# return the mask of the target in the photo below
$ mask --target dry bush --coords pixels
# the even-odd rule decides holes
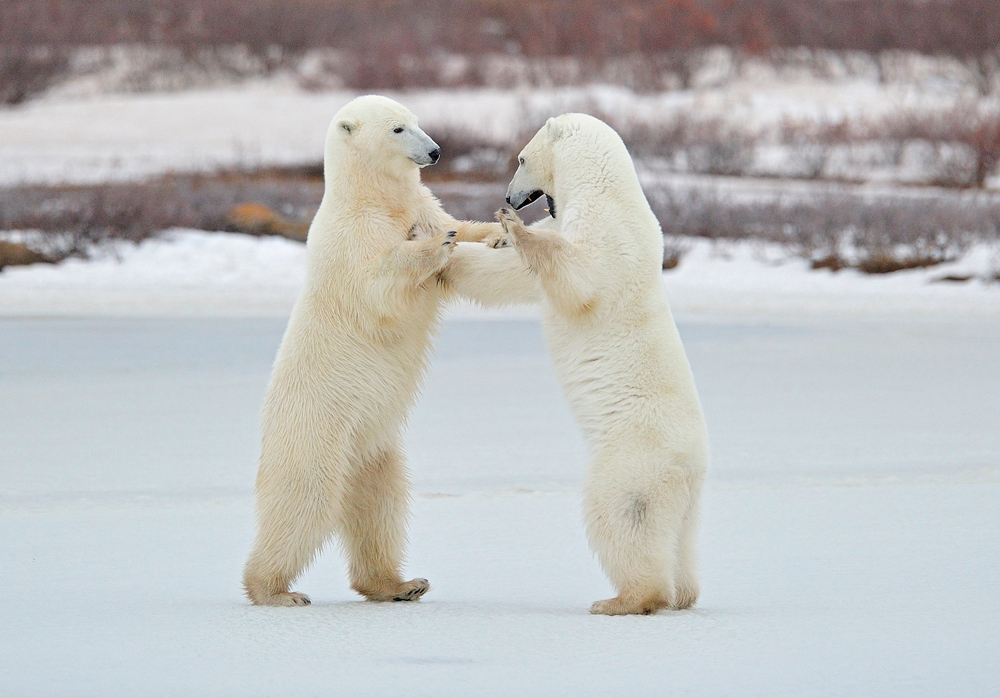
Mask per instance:
[[[597,57],[664,53],[698,46],[725,45],[758,51],[774,47],[805,46],[878,52],[896,48],[963,56],[977,55],[1000,46],[1000,8],[994,0],[950,0],[946,2],[922,2],[915,0],[546,0],[512,0],[503,3],[472,0],[5,0],[0,26],[0,42],[63,45],[134,43],[172,44],[180,46],[242,44],[266,54],[274,44],[289,53],[312,47],[340,46],[365,56],[430,55],[440,51],[468,55],[513,52],[539,56],[574,56]]]
[[[422,170],[422,178],[428,181],[443,180],[459,178],[465,181],[495,181],[509,179],[514,173],[515,156],[518,146],[514,142],[501,143],[461,129],[451,129],[435,132],[433,136],[440,147],[443,159],[432,168]],[[527,142],[529,136],[520,142]]]
[[[45,47],[0,46],[0,104],[13,105],[19,104],[32,96],[45,90],[57,76],[65,71],[69,63],[64,52],[52,50]]]
[[[759,239],[783,244],[794,254],[809,260],[814,268],[855,268],[872,274],[933,265],[955,260],[975,241],[1000,241],[1000,202],[999,198],[884,196],[870,199],[856,194],[826,193],[791,201],[776,199],[736,199],[715,189],[647,190],[647,196],[667,236],[698,236],[716,239]]]
[[[962,57],[974,67],[985,89],[996,84],[996,51],[1000,43],[1000,4],[993,0],[703,0],[516,0],[505,2],[481,0],[4,0],[0,21],[0,47],[44,47],[57,52],[80,46],[142,45],[175,47],[194,58],[204,48],[242,46],[260,61],[264,71],[274,70],[310,49],[335,48],[342,51],[341,81],[352,88],[373,89],[451,84],[494,84],[490,60],[476,61],[462,69],[460,78],[441,71],[437,56],[519,56],[550,59],[540,64],[525,64],[529,80],[561,82],[594,79],[621,82],[622,73],[659,90],[665,75],[680,86],[690,86],[694,69],[692,48],[721,45],[760,55],[774,48],[803,46],[877,53],[897,49]],[[569,55],[578,59],[574,64],[557,61]],[[539,65],[545,75],[529,75]]]
[[[0,230],[37,231],[31,245],[39,252],[57,260],[70,256],[86,256],[95,248],[115,240],[141,241],[171,227],[187,227],[211,230],[235,229],[231,211],[240,204],[256,202],[277,212],[283,224],[291,230],[310,220],[322,197],[323,185],[311,169],[302,170],[293,168],[250,173],[229,172],[212,175],[171,175],[141,183],[112,183],[93,186],[51,186],[35,185],[0,189]]]
[[[973,186],[984,189],[987,178],[1000,166],[1000,109],[987,102],[964,100],[948,108],[927,112],[903,111],[878,121],[856,123],[852,129],[856,135],[867,139],[899,144],[916,141],[931,143],[933,156],[927,166],[938,171],[936,183],[948,186]]]

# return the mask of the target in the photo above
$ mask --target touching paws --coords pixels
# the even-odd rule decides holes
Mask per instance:
[[[443,235],[429,240],[425,243],[427,252],[433,260],[433,271],[439,271],[448,261],[457,244],[456,237],[457,231],[451,231]]]
[[[513,242],[506,233],[497,231],[499,232],[492,233],[483,239],[483,243],[488,247],[496,249],[513,246]]]
[[[530,234],[517,214],[509,208],[500,208],[495,215],[503,230],[505,238],[512,244],[516,244],[526,235]]]

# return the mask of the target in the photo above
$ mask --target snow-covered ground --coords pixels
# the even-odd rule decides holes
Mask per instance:
[[[489,313],[457,304],[442,329],[430,375],[406,436],[415,489],[408,571],[431,579],[433,591],[417,605],[366,605],[348,589],[337,550],[331,548],[297,585],[315,600],[307,609],[252,609],[241,595],[238,576],[252,537],[252,488],[258,444],[257,413],[288,313],[304,277],[304,246],[284,239],[177,230],[135,246],[124,245],[89,259],[0,271],[0,656],[0,696],[538,695],[988,696],[1000,675],[997,586],[1000,581],[1000,283],[986,283],[1000,268],[997,248],[981,244],[952,264],[882,276],[812,270],[773,246],[691,241],[678,269],[663,274],[704,402],[714,448],[701,539],[704,596],[696,609],[642,618],[591,618],[586,608],[612,591],[587,549],[578,509],[585,449],[555,383],[533,309]],[[273,82],[170,94],[49,96],[0,114],[0,182],[92,182],[214,167],[317,161],[329,119],[350,93],[313,93]],[[614,89],[418,92],[401,95],[429,130],[457,126],[503,140],[540,113],[583,107],[645,115],[685,109],[772,124],[787,116],[818,118],[952,100],[961,88],[935,77],[920,88],[853,79],[822,85],[757,76],[721,87],[649,96]],[[977,277],[963,284],[934,281],[947,275]]]
[[[279,79],[237,86],[163,93],[67,95],[58,92],[15,108],[0,108],[0,185],[28,182],[98,182],[113,179],[131,179],[173,171],[199,171],[231,166],[312,163],[320,161],[326,130],[334,113],[356,93],[341,91],[309,92]],[[972,96],[967,85],[945,79],[885,84],[870,76],[825,81],[781,78],[752,72],[743,78],[696,89],[643,94],[611,86],[511,90],[489,89],[423,90],[389,94],[411,108],[431,136],[437,131],[463,132],[507,147],[516,143],[526,129],[534,129],[549,116],[576,109],[610,116],[624,123],[658,123],[679,115],[696,121],[718,119],[752,133],[774,130],[787,120],[829,124],[845,118],[878,119],[901,110],[920,111],[947,107]]]
[[[0,316],[213,316],[286,317],[304,278],[305,249],[302,244],[279,238],[177,230],[135,246],[128,243],[88,261],[72,259],[53,266],[9,267],[0,273]],[[1000,248],[979,244],[956,262],[925,269],[870,276],[851,270],[836,272],[810,270],[806,261],[792,257],[781,248],[750,242],[732,243],[690,239],[679,267],[663,275],[674,311],[732,316],[805,315],[884,316],[898,314],[929,317],[1000,317],[1000,282],[984,280],[1000,272]],[[965,283],[934,281],[947,276],[974,276]],[[458,305],[454,314],[479,316],[479,310]],[[533,315],[530,311],[514,311],[518,316]]]
[[[536,321],[452,319],[442,329],[432,370],[406,436],[416,490],[408,570],[431,579],[433,590],[419,605],[362,604],[347,587],[339,554],[330,549],[296,586],[314,597],[308,609],[251,608],[239,593],[239,573],[252,536],[252,485],[257,447],[257,413],[284,319],[0,319],[0,574],[0,694],[22,696],[523,695],[989,696],[1000,673],[997,584],[1000,579],[1000,376],[998,319],[908,320],[809,319],[733,320],[688,316],[679,322],[709,420],[714,450],[701,537],[703,596],[695,610],[629,618],[592,618],[587,605],[612,593],[587,549],[579,513],[584,449],[555,383]]]

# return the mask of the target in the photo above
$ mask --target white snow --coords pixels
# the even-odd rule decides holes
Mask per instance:
[[[145,94],[102,94],[73,98],[59,93],[13,108],[0,108],[0,185],[27,182],[98,182],[113,179],[133,179],[173,171],[202,171],[221,167],[320,162],[326,130],[334,113],[356,93],[343,91],[307,92],[284,80],[254,81],[244,86]],[[789,120],[831,123],[843,118],[876,118],[905,109],[918,111],[944,108],[970,96],[964,84],[882,83],[871,77],[823,82],[753,74],[718,85],[712,84],[694,89],[645,94],[607,85],[552,89],[476,89],[418,90],[389,94],[411,108],[430,135],[439,130],[463,131],[506,146],[525,138],[551,115],[578,110],[611,115],[625,123],[661,122],[677,115],[696,120],[721,120],[752,133],[767,133]]]
[[[138,245],[123,244],[89,261],[72,259],[54,266],[7,267],[0,275],[0,316],[227,316],[286,317],[304,279],[305,251],[303,244],[279,238],[174,229]],[[677,268],[664,274],[664,281],[674,312],[734,315],[823,315],[994,316],[1000,315],[1000,283],[984,281],[1000,271],[1000,249],[980,243],[956,262],[920,270],[872,276],[849,270],[837,272],[810,270],[806,261],[792,257],[779,247],[750,242],[731,243],[689,240],[680,242],[688,248]],[[465,316],[478,316],[482,311],[461,303],[451,312]],[[933,281],[949,275],[971,275],[976,278],[964,283]],[[533,310],[514,310],[500,315],[533,316]]]
[[[431,593],[417,605],[363,604],[347,587],[341,557],[331,547],[297,585],[315,601],[305,609],[253,608],[241,596],[238,576],[252,537],[252,485],[257,444],[257,412],[284,320],[0,319],[0,618],[0,691],[3,695],[368,696],[662,696],[888,696],[991,695],[999,669],[997,580],[1000,576],[1000,410],[999,322],[990,320],[727,320],[690,317],[680,323],[710,424],[714,452],[701,534],[703,596],[695,610],[644,617],[589,617],[588,604],[612,592],[587,549],[579,514],[584,451],[550,369],[536,321],[448,321],[406,439],[416,488],[407,571],[431,579]]]
[[[680,267],[663,275],[704,403],[713,442],[701,540],[703,596],[696,609],[640,618],[591,618],[586,608],[612,592],[585,544],[578,495],[587,453],[552,374],[534,309],[489,313],[458,303],[441,330],[430,375],[405,437],[415,489],[408,572],[431,579],[433,590],[419,605],[367,605],[348,589],[341,559],[333,545],[297,585],[315,601],[305,609],[252,608],[242,597],[238,577],[253,535],[252,489],[258,445],[258,411],[287,316],[304,278],[305,246],[283,239],[174,229],[137,246],[124,244],[93,258],[0,271],[0,693],[6,696],[629,696],[985,696],[994,693],[1000,670],[1000,527],[1000,284],[983,281],[1000,270],[997,248],[981,244],[950,265],[879,276],[813,270],[774,246],[689,240]],[[0,184],[47,181],[89,182],[226,166],[318,161],[327,122],[349,93],[308,93],[274,82],[168,94],[47,98],[0,112]],[[787,115],[817,117],[953,100],[956,90],[844,80],[826,86],[753,75],[718,88],[646,96],[603,87],[572,90],[419,92],[400,95],[428,129],[453,124],[503,140],[538,113],[593,106],[646,116],[684,108],[772,125]],[[933,282],[942,275],[976,275],[967,283]]]

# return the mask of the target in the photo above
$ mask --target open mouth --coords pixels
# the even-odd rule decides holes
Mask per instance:
[[[530,194],[519,204],[513,206],[515,210],[519,210],[524,207],[532,203],[540,198],[545,193],[540,190],[536,190]]]

